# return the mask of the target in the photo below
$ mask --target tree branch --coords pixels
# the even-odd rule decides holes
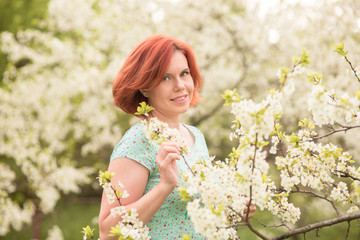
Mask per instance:
[[[332,201],[326,197],[315,193],[315,192],[303,190],[297,189],[299,190],[293,191],[290,192],[293,193],[300,193],[309,194],[313,196],[324,200],[329,202],[332,205],[338,216],[340,216],[340,212],[333,201]]]
[[[249,219],[244,219],[244,217],[234,209],[230,206],[226,206],[231,210],[237,215],[241,218],[239,219],[245,220],[245,224],[254,234],[258,236],[262,239],[264,240],[268,240],[268,238],[266,237],[258,231],[249,223]],[[237,225],[240,226],[240,225],[241,224]],[[243,224],[242,226],[244,226]]]
[[[340,177],[351,178],[349,179],[360,181],[360,178],[355,177],[346,172],[341,171],[337,170],[333,170],[336,172],[337,172],[341,173]],[[337,175],[334,173],[333,173],[333,174]]]
[[[333,131],[326,134],[322,136],[314,137],[313,136],[312,140],[316,140],[324,138],[329,136],[338,132],[345,132],[351,129],[358,128],[360,128],[360,125],[350,126],[345,126],[338,124],[343,128],[337,129],[333,129]]]
[[[346,56],[344,56],[345,59],[350,66],[352,71],[353,71],[353,72],[359,83],[360,83],[360,79],[358,75],[357,76],[357,72],[354,68],[352,64]]]
[[[269,239],[272,240],[277,240],[286,239],[292,236],[299,234],[308,232],[317,229],[324,227],[330,226],[343,222],[355,220],[360,218],[360,213],[356,213],[356,214],[347,215],[319,222],[312,224],[306,225],[306,226],[295,229],[292,230],[286,233],[280,235],[276,237]]]

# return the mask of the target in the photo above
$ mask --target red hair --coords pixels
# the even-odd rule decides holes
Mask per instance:
[[[139,90],[142,89],[150,90],[158,86],[161,82],[166,73],[171,61],[173,53],[177,50],[182,51],[187,59],[190,70],[190,73],[194,82],[195,91],[190,105],[194,106],[200,101],[199,92],[202,86],[202,81],[200,73],[196,63],[195,56],[190,46],[186,43],[171,37],[162,35],[155,35],[147,38],[134,48],[124,63],[113,82],[113,86],[112,90],[114,98],[114,104],[125,112],[133,115],[136,112],[140,102],[148,102],[147,98],[142,95]]]

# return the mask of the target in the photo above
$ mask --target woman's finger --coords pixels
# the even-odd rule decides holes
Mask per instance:
[[[178,160],[180,159],[180,155],[177,153],[167,153],[166,157],[163,159],[159,161],[157,161],[158,166],[161,167],[165,167],[167,165],[171,164],[173,161]]]
[[[160,146],[160,148],[161,150],[161,147],[172,146],[178,149],[179,152],[180,150],[180,148],[177,143],[169,141],[167,142],[162,142]]]
[[[160,147],[156,158],[156,162],[159,163],[165,160],[168,154],[170,153],[174,153],[178,155],[180,155],[180,149],[175,143],[169,142],[163,142]]]
[[[245,206],[243,214],[246,219],[246,217],[247,215],[249,219],[250,218],[253,216],[256,209],[256,205],[252,203],[249,206],[250,200],[251,199],[247,198],[245,200],[246,208]],[[249,208],[249,212],[248,214],[248,210]]]

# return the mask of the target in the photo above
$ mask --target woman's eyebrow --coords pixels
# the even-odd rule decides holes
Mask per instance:
[[[191,68],[187,67],[183,69],[179,72],[190,71],[190,69]],[[165,76],[168,75],[174,75],[172,73],[168,72],[167,73],[166,71]]]

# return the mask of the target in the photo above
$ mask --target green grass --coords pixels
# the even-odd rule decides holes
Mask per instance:
[[[98,228],[97,223],[92,223],[93,219],[98,216],[100,208],[100,199],[93,199],[84,201],[78,200],[65,201],[62,203],[58,204],[57,208],[52,213],[47,215],[42,218],[41,233],[41,239],[46,239],[49,229],[53,226],[57,224],[63,233],[64,239],[69,240],[82,240],[82,228],[88,225],[95,230],[95,239],[99,238],[98,237]],[[5,236],[0,237],[1,240],[31,240],[31,226],[25,226],[21,231],[17,232],[14,231]]]

